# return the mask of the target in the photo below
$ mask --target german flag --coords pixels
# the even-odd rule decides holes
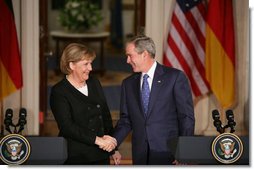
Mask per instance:
[[[22,82],[21,57],[20,55],[15,24],[13,8],[12,4],[12,0],[0,0],[0,12],[1,10],[0,19],[0,101],[5,97],[9,95],[22,87],[23,83]]]
[[[235,98],[235,50],[234,27],[233,17],[232,0],[210,0],[208,7],[207,19],[206,34],[206,75],[207,79],[210,84],[212,90],[219,102],[222,108],[226,108],[231,106],[234,102]]]

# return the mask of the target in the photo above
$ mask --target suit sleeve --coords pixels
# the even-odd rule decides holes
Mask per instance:
[[[86,144],[94,145],[96,136],[97,135],[87,128],[81,127],[76,124],[75,123],[72,119],[71,109],[67,99],[65,95],[64,97],[64,92],[59,89],[55,88],[52,88],[50,99],[50,103],[52,111],[57,122],[60,132],[61,136],[65,137],[66,138],[70,138]]]
[[[177,75],[176,83],[174,88],[174,92],[177,110],[178,118],[179,131],[181,136],[187,136],[194,135],[194,128],[195,124],[194,111],[193,104],[192,95],[188,80],[183,72],[180,72],[178,76]]]
[[[116,138],[118,145],[119,146],[125,138],[128,135],[132,128],[131,127],[131,122],[128,111],[127,106],[127,102],[126,89],[125,84],[123,81],[121,88],[121,93],[120,110],[120,119],[118,121],[114,131],[114,135],[112,135]]]

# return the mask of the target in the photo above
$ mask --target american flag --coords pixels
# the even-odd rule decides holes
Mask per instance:
[[[191,86],[192,90],[193,98],[203,95],[209,91],[209,84],[206,79],[205,68],[205,24],[206,26],[205,18],[206,12],[204,3],[200,0],[177,0],[177,2],[173,13],[171,22],[171,26],[169,30],[167,38],[164,44],[164,52],[163,61],[164,65],[170,66],[181,70],[185,72],[189,79]]]

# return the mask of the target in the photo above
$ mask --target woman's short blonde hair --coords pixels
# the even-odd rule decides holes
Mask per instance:
[[[95,51],[82,44],[76,43],[72,43],[65,47],[65,48],[62,54],[60,62],[60,68],[61,72],[67,75],[71,73],[70,62],[77,62],[85,59],[88,60],[90,59],[93,60],[95,59],[96,55]]]

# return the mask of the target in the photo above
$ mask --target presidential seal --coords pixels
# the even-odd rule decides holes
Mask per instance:
[[[231,164],[235,162],[241,157],[243,150],[243,146],[242,142],[239,137],[232,133],[224,133],[219,135],[213,140],[212,147],[212,153],[214,158],[220,162],[224,164]]]
[[[26,138],[25,137],[18,134],[10,134],[6,136],[0,141],[0,157],[3,162],[9,165],[17,165],[22,164],[29,158],[30,154],[30,145]]]

